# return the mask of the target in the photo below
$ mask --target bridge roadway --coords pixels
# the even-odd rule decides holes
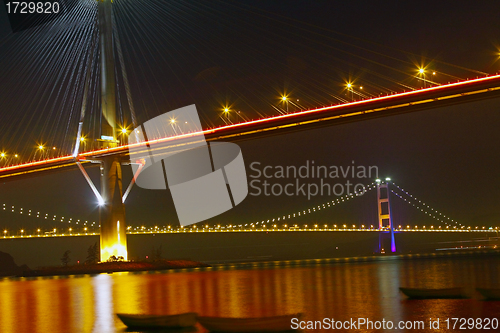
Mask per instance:
[[[438,86],[347,103],[300,111],[282,115],[203,130],[206,141],[216,141],[220,140],[232,142],[286,133],[292,131],[304,130],[356,121],[405,113],[498,97],[500,97],[500,75],[495,75]],[[129,159],[129,148],[134,149],[134,158],[140,157],[141,152],[145,157],[152,152],[161,154],[171,149],[184,139],[201,133],[191,133],[156,140],[80,153],[76,160],[72,155],[40,161],[0,168],[0,178],[3,182],[29,176],[39,172],[51,172],[71,169],[77,166],[75,162],[79,160],[83,162],[112,155],[119,155],[126,163]]]
[[[246,229],[238,228],[230,228],[226,229],[214,228],[198,228],[195,226],[190,228],[184,228],[170,229],[164,228],[149,230],[127,230],[127,235],[178,234],[217,233],[257,233],[261,232],[265,233],[274,232],[372,232],[387,232],[387,230],[383,230],[371,228],[250,228]],[[467,233],[489,235],[494,235],[498,236],[498,228],[492,229],[487,229],[484,227],[481,229],[465,228],[461,229],[455,228],[435,228],[396,228],[394,232],[414,233],[418,232],[431,233]],[[5,239],[18,239],[41,238],[61,237],[84,236],[94,236],[99,235],[99,232],[93,231],[67,231],[69,232],[51,233],[44,232],[33,234],[12,235],[6,234],[0,236],[0,240]]]
[[[184,228],[189,230],[155,231],[132,231],[127,235],[129,259],[143,259],[151,254],[153,247],[158,250],[161,246],[162,258],[175,259],[188,259],[213,263],[218,262],[250,262],[261,261],[359,257],[374,255],[378,250],[380,232],[376,229],[277,229],[249,229],[229,231],[199,230]],[[69,238],[69,234],[53,236],[0,237],[0,251],[6,252],[12,255],[18,264],[26,264],[31,267],[50,265],[59,265],[61,254],[66,250],[70,250],[73,264],[85,261],[88,247],[99,241],[99,234],[88,233],[86,237],[74,232]],[[467,251],[476,251],[500,249],[499,239],[496,230],[435,230],[410,228],[412,229],[395,233],[397,249],[397,254],[448,253]]]

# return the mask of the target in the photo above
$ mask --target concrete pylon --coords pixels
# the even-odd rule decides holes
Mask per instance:
[[[101,190],[102,202],[99,209],[101,261],[106,261],[112,256],[128,259],[126,235],[125,207],[122,201],[122,174],[120,158],[110,156],[102,159],[101,168]],[[102,148],[113,147],[117,145],[116,102],[116,88],[112,17],[112,0],[98,0],[99,42],[100,40],[101,106],[102,115],[101,124],[101,137],[100,142]]]
[[[122,201],[123,192],[122,189],[122,174],[120,160],[118,157],[108,157],[103,159],[101,166],[101,195],[104,202],[100,207],[99,211],[100,229],[100,239],[101,261],[107,261],[111,256],[120,257],[127,261],[127,247],[126,234],[125,211],[125,207]]]
[[[101,90],[101,108],[102,112],[101,129],[101,139],[105,140],[116,141],[116,93],[115,66],[113,40],[112,11],[112,0],[98,0],[98,12],[99,30],[100,70],[101,78],[100,82]]]

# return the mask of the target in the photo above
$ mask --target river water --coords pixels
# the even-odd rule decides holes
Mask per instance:
[[[373,329],[359,326],[352,330],[360,332],[383,331],[393,332],[402,331],[450,332],[459,330],[447,329],[444,321],[448,318],[500,318],[500,302],[484,300],[473,290],[477,287],[500,287],[499,271],[500,258],[493,256],[480,256],[409,260],[389,259],[366,262],[326,264],[312,264],[308,262],[298,265],[282,264],[278,266],[256,264],[245,269],[228,265],[206,270],[102,274],[94,276],[75,276],[65,277],[0,279],[0,332],[124,332],[126,327],[114,316],[116,312],[131,313],[170,314],[185,312],[195,312],[205,316],[225,316],[229,317],[268,316],[296,313],[303,313],[304,326],[309,321],[320,321],[325,318],[347,321],[365,318],[377,325],[376,321],[425,321],[425,330]],[[454,300],[408,300],[398,290],[399,286],[436,288],[455,286],[465,287],[471,299]],[[440,329],[429,330],[429,318],[440,318]],[[324,324],[323,329],[304,329],[303,331],[330,331]],[[203,327],[197,327],[197,332],[204,332]],[[480,329],[467,329],[471,333]]]

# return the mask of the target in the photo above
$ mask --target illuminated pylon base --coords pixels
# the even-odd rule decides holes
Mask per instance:
[[[105,157],[101,166],[101,195],[104,202],[100,207],[99,211],[100,231],[100,246],[101,252],[100,261],[107,261],[111,256],[122,257],[126,261],[128,256],[127,251],[126,229],[125,216],[125,208],[122,199],[122,176],[121,165],[119,159],[115,157]]]

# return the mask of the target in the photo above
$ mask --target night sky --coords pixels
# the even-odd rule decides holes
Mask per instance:
[[[344,85],[351,82],[373,96],[422,86],[415,77],[419,66],[438,72],[433,81],[440,83],[474,77],[481,72],[492,74],[500,69],[499,1],[459,2],[453,1],[198,1],[133,1],[115,0],[115,13],[136,113],[140,122],[182,106],[196,104],[205,127],[222,125],[221,110],[225,105],[249,119],[278,114],[275,108],[284,108],[279,99],[284,93],[304,108],[333,104],[349,98]],[[496,99],[254,140],[240,142],[248,175],[252,175],[249,165],[256,160],[263,165],[300,166],[311,160],[317,165],[347,166],[352,164],[378,167],[380,177],[391,177],[395,182],[433,207],[465,225],[499,226],[499,159],[498,152],[500,115],[498,111],[500,100]],[[76,134],[83,86],[76,84],[77,75],[64,84],[54,75],[42,71],[45,44],[53,32],[28,30],[12,35],[3,7],[0,16],[0,149],[9,153],[19,152],[25,160],[32,157],[37,142],[56,147],[69,155]],[[80,173],[75,170],[0,184],[0,204],[66,217],[98,222],[98,212],[94,196]],[[329,197],[249,197],[232,210],[205,222],[224,225],[255,222],[296,212],[327,202]],[[169,191],[150,191],[134,187],[127,201],[127,222],[133,226],[177,225],[177,218]],[[376,200],[373,192],[354,201],[292,221],[299,224],[325,223],[376,224]],[[72,48],[50,57],[69,73],[80,73],[87,59],[83,47],[91,45],[91,39],[72,36]],[[70,225],[13,213],[0,210],[0,228],[17,229],[66,227]],[[397,224],[434,224],[433,220],[394,198],[394,216]],[[91,139],[96,133],[90,128],[99,122],[95,95],[83,129]],[[119,80],[121,114],[125,125],[131,124],[123,82]],[[71,50],[82,56],[71,65],[64,66],[64,55]],[[98,171],[94,168],[89,171],[94,181],[98,183]],[[63,89],[59,98],[49,94],[54,89]],[[60,31],[66,31],[72,24],[60,24]],[[65,89],[73,89],[63,100]],[[361,181],[369,185],[375,177]],[[90,15],[84,23],[93,24]],[[231,121],[239,121],[234,112]],[[126,169],[127,181],[132,174]]]

